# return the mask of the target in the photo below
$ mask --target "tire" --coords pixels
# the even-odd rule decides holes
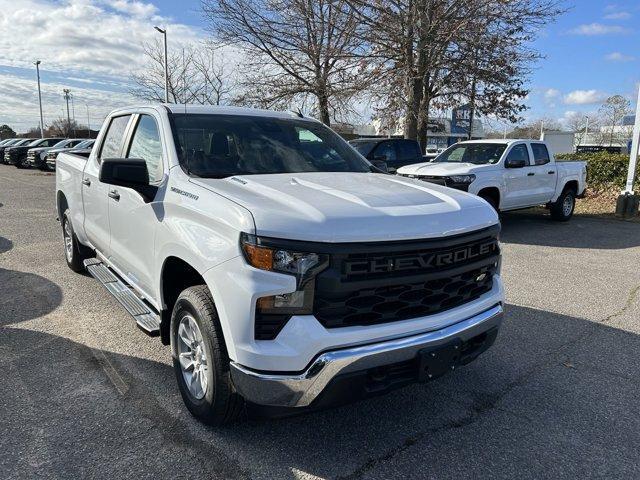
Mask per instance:
[[[206,424],[216,426],[228,424],[236,420],[244,410],[244,401],[240,395],[236,393],[231,381],[229,360],[216,309],[209,290],[204,284],[186,288],[179,296],[172,311],[170,328],[172,353],[174,370],[181,395],[187,408],[197,419]],[[197,328],[193,329],[193,322]],[[195,382],[190,382],[195,377]],[[204,383],[199,379],[204,378]]]
[[[573,215],[575,207],[575,191],[571,188],[566,188],[555,202],[551,204],[550,208],[551,218],[556,221],[561,221],[565,222],[570,220]]]
[[[63,214],[62,219],[62,229],[65,252],[65,259],[69,268],[73,271],[78,273],[84,271],[84,260],[91,256],[86,247],[82,246],[79,242],[75,234],[70,217],[70,210],[66,209]]]

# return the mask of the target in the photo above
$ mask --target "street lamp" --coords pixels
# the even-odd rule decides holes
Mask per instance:
[[[39,70],[39,66],[42,62],[38,59],[35,63],[37,75],[38,97],[39,101],[40,123],[40,128],[41,138],[44,138],[43,119],[42,103],[41,94],[40,79]]]
[[[166,29],[162,29],[158,26],[154,26],[154,29],[163,34],[164,50],[164,64],[165,86],[165,102],[169,104],[169,90],[168,71],[167,38],[166,33]]]

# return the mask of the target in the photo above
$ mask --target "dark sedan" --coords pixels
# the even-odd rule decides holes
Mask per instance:
[[[31,148],[44,147],[50,147],[65,139],[63,138],[43,138],[41,139],[37,139],[25,145],[13,146],[7,149],[4,154],[5,162],[6,163],[14,165],[18,168],[26,168],[29,166],[27,162],[27,153]]]

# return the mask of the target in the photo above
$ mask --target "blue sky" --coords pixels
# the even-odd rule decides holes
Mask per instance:
[[[74,105],[77,119],[86,124],[87,109],[91,123],[96,126],[110,109],[132,101],[127,92],[131,73],[141,68],[143,59],[140,44],[158,37],[152,26],[156,24],[167,26],[172,44],[195,42],[205,37],[198,1],[154,0],[0,0],[0,86],[0,123],[9,123],[21,131],[38,123],[37,100],[32,62],[39,57],[42,61],[42,83],[46,122],[61,116],[63,110],[62,88],[69,87],[74,94]],[[622,94],[635,101],[635,90],[640,80],[640,1],[622,0],[616,2],[592,0],[573,0],[566,3],[570,10],[540,34],[534,45],[545,57],[535,67],[529,82],[530,94],[526,101],[530,108],[524,115],[529,118],[547,117],[562,121],[573,115],[582,115],[595,111],[607,95]]]

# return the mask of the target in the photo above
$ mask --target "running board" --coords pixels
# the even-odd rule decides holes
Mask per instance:
[[[160,333],[160,317],[141,299],[117,276],[103,263],[99,260],[95,258],[84,260],[84,265],[89,274],[101,283],[129,313],[135,320],[137,325],[142,331],[150,336],[158,336]]]

